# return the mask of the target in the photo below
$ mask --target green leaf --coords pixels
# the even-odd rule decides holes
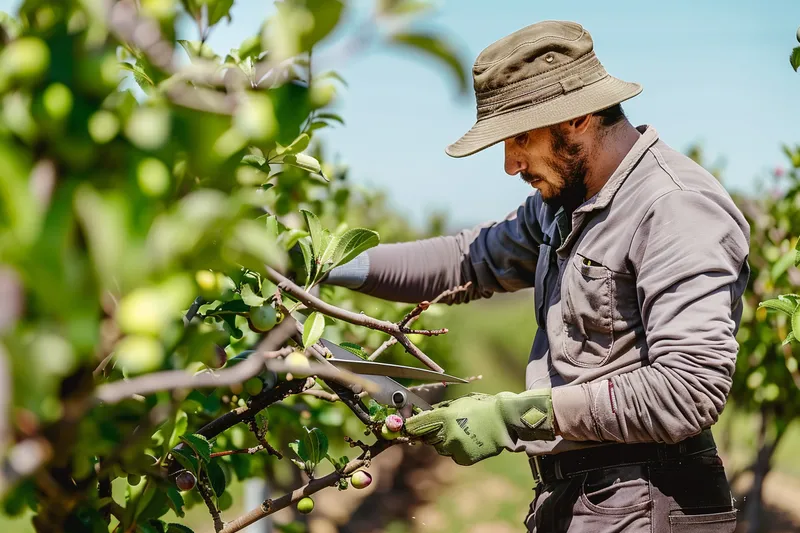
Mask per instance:
[[[344,5],[341,0],[306,0],[306,7],[310,13],[314,16],[313,29],[301,39],[301,46],[302,50],[310,50],[318,42],[325,38],[337,25],[340,19]]]
[[[423,33],[397,33],[392,36],[392,42],[397,44],[428,55],[442,62],[448,67],[458,83],[459,89],[462,93],[466,91],[468,87],[468,82],[467,71],[461,61],[456,55],[455,50],[446,42],[434,35]]]
[[[210,455],[211,453],[211,445],[207,439],[204,436],[196,434],[182,435],[179,439],[193,449],[203,463],[209,463],[211,459]]]
[[[329,120],[337,122],[344,126],[345,123],[342,117],[336,114],[332,113],[318,113],[314,116],[319,119]]]
[[[368,355],[363,348],[357,344],[346,342],[342,342],[339,346],[344,349],[351,353],[360,357],[363,359],[367,359]]]
[[[305,428],[307,433],[304,438],[299,444],[299,451],[298,455],[306,461],[312,464],[312,469],[324,459],[327,454],[328,446],[328,437],[318,428],[309,429]]]
[[[219,497],[224,493],[226,486],[226,481],[224,473],[217,461],[210,461],[207,466],[207,471],[210,482],[216,496]]]
[[[334,265],[333,260],[340,240],[340,236],[331,234],[326,231],[325,236],[325,250],[319,260],[321,264],[331,267]],[[327,268],[322,270],[329,270]]]
[[[325,318],[321,313],[313,312],[306,320],[304,324],[303,339],[303,343],[304,347],[308,347],[316,343],[321,337],[325,327]]]
[[[796,308],[791,317],[792,331],[793,334],[796,339],[800,339],[800,307]]]
[[[794,48],[790,56],[790,63],[793,69],[797,72],[800,67],[800,45],[799,47]]]
[[[276,151],[277,155],[290,154],[296,154],[305,150],[308,146],[310,142],[310,137],[305,133],[301,133],[289,146],[285,147],[279,147]]]
[[[314,257],[317,261],[319,259],[324,251],[324,235],[322,226],[319,220],[314,213],[306,210],[301,210],[305,218],[311,239],[311,245]]]
[[[347,263],[364,251],[376,246],[380,243],[380,238],[377,232],[367,229],[359,228],[355,228],[349,230],[343,234],[339,240],[337,247],[333,255],[333,265],[335,266]]]
[[[301,249],[303,255],[305,267],[306,270],[308,283],[310,284],[314,274],[312,267],[314,263],[313,253],[311,249],[311,245],[309,243],[306,239],[302,239],[298,241],[298,243]]]
[[[184,448],[180,448],[171,450],[171,453],[181,466],[192,473],[197,477],[200,469],[200,464],[196,456],[190,449]]]
[[[200,41],[178,40],[177,42],[182,46],[189,56],[192,62],[196,61],[197,59],[210,60],[217,60],[220,58],[209,45]]]
[[[255,307],[260,306],[265,302],[264,298],[255,294],[252,288],[249,283],[245,283],[242,287],[241,292],[242,301],[247,305],[251,307]]]
[[[193,530],[183,525],[175,523],[170,523],[167,528],[166,533],[194,533]],[[184,515],[179,515],[182,517]]]
[[[371,419],[377,422],[381,422],[388,416],[388,412],[387,408],[373,399],[368,402],[368,411]]]
[[[788,268],[792,266],[795,260],[796,256],[796,252],[793,250],[780,257],[774,264],[773,263],[770,274],[773,280],[776,280],[788,270]]]
[[[795,337],[793,332],[789,332],[789,333],[786,338],[782,341],[782,346],[784,346],[790,343],[795,340]]]
[[[241,61],[251,56],[252,58],[257,59],[261,52],[262,45],[260,36],[251,36],[243,41],[238,50],[238,55]]]
[[[133,73],[135,81],[143,91],[147,92],[155,86],[155,84],[142,67],[137,64],[135,65],[125,62],[123,62],[118,65],[122,70],[126,70]]]
[[[208,13],[208,27],[212,26],[219,22],[222,18],[227,16],[230,23],[231,19],[229,12],[235,0],[214,0],[211,2],[206,2],[209,4]]]
[[[758,304],[758,308],[765,308],[778,311],[783,312],[791,316],[797,306],[788,300],[779,297],[779,298],[772,299],[761,302]]]
[[[327,181],[327,177],[321,174],[321,166],[318,160],[315,158],[306,154],[299,153],[297,154],[291,154],[284,157],[283,162],[310,172],[322,175]]]
[[[176,516],[183,518],[185,515],[183,508],[185,504],[182,496],[175,486],[168,487],[166,492],[168,497],[168,503],[171,509],[175,512]]]
[[[309,460],[309,457],[307,456],[308,450],[303,446],[301,446],[301,441],[297,440],[288,444],[289,448],[294,451],[295,454],[304,462]]]
[[[176,415],[176,422],[172,434],[170,438],[170,449],[177,445],[179,441],[181,436],[185,433],[188,427],[188,416],[183,410],[179,410]]]

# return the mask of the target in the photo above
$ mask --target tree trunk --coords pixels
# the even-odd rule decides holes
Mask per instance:
[[[744,519],[747,525],[747,533],[759,533],[761,528],[763,489],[764,481],[771,468],[771,459],[783,434],[785,426],[778,424],[774,439],[770,441],[767,435],[769,425],[775,423],[775,415],[772,411],[763,410],[761,414],[761,424],[759,429],[757,458],[752,468],[754,476],[752,485],[745,498]]]

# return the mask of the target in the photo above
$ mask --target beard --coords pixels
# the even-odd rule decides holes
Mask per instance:
[[[543,201],[555,209],[563,206],[570,213],[586,200],[587,189],[585,181],[588,170],[588,158],[583,148],[579,143],[571,142],[556,125],[551,128],[553,157],[545,162],[562,180],[562,185],[557,189],[555,184],[547,183],[554,192],[546,196],[542,194]],[[530,182],[540,177],[523,172],[521,176],[523,180]]]

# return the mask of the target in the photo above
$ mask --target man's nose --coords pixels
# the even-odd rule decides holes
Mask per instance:
[[[514,150],[513,145],[513,140],[506,140],[504,144],[504,149],[505,153],[504,158],[504,169],[507,174],[513,176],[518,174],[526,168],[523,160],[517,150]]]

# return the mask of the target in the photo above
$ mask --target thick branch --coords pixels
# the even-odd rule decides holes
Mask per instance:
[[[196,374],[190,374],[181,370],[166,371],[150,374],[124,381],[118,381],[102,385],[97,390],[96,395],[99,400],[108,403],[115,403],[135,395],[145,395],[161,391],[180,389],[189,389],[212,388],[241,383],[257,375],[263,371],[267,360],[287,355],[292,352],[292,348],[285,348],[274,352],[254,353],[243,362],[236,365],[231,368],[217,371],[207,371]]]
[[[416,357],[430,368],[443,373],[443,369],[426,355],[407,338],[401,327],[394,323],[378,319],[343,309],[327,303],[311,295],[269,266],[265,266],[267,277],[283,291],[289,294],[308,307],[324,314],[350,323],[384,332],[393,336],[405,347],[408,352]]]
[[[255,509],[226,524],[220,533],[233,533],[239,531],[252,524],[283,509],[305,497],[313,494],[327,487],[333,486],[341,479],[347,477],[368,464],[371,459],[398,442],[380,439],[357,458],[352,460],[340,471],[335,471],[323,477],[314,479],[307,484],[275,500],[267,500]]]

